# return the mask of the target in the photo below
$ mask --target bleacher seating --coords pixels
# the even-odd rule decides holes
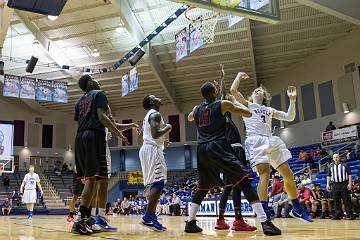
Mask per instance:
[[[46,176],[50,181],[60,196],[65,202],[65,203],[69,201],[72,197],[73,185],[73,174],[71,173],[64,173],[60,175],[55,174],[53,171],[49,170],[45,170],[44,173]]]

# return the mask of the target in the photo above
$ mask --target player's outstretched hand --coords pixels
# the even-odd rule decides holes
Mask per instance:
[[[296,87],[294,86],[289,86],[287,91],[288,97],[289,95],[290,100],[296,100],[297,94]]]
[[[244,72],[240,72],[237,74],[239,74],[241,79],[249,79],[249,76]]]
[[[329,186],[328,184],[326,188],[329,193],[331,189],[330,186],[330,184]]]
[[[172,129],[172,125],[170,124],[166,124],[166,126],[169,130],[168,129],[169,133]]]
[[[127,138],[123,135],[122,134],[119,136],[121,140],[126,144],[124,145],[130,145],[130,143]]]
[[[109,141],[112,139],[112,133],[110,131],[107,133],[106,140]]]

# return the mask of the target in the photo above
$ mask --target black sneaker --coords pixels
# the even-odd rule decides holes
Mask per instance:
[[[326,213],[321,213],[320,218],[321,219],[325,219],[326,217]]]
[[[90,216],[86,221],[86,223],[90,228],[93,231],[91,232],[97,233],[101,231],[101,227],[96,224],[96,220],[95,216]]]
[[[272,236],[277,235],[281,235],[281,230],[276,227],[271,221],[267,221],[263,223],[261,223],[262,225],[263,232],[265,235]]]
[[[196,225],[196,220],[192,220],[190,221],[186,221],[185,232],[188,233],[197,233],[202,232],[202,229]]]
[[[94,233],[93,232],[86,222],[86,219],[81,219],[73,224],[71,232],[75,234],[88,235],[92,233]]]

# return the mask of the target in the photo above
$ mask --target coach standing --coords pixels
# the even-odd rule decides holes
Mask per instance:
[[[341,219],[343,214],[342,205],[342,199],[344,204],[347,216],[349,219],[354,220],[355,216],[353,215],[352,208],[351,197],[350,192],[352,188],[352,177],[350,168],[348,167],[346,163],[340,161],[340,157],[339,154],[333,154],[333,162],[330,166],[329,171],[327,178],[327,189],[328,191],[332,190],[333,199],[334,199],[335,210],[335,214],[333,219],[337,220]],[[330,188],[330,180],[332,183],[332,188]]]

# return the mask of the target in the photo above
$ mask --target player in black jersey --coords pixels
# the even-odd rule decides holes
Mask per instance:
[[[254,226],[250,225],[244,221],[241,211],[241,191],[238,187],[233,188],[232,186],[226,186],[223,190],[222,194],[220,198],[219,209],[219,217],[215,225],[215,229],[222,230],[226,230],[230,228],[230,227],[226,222],[224,217],[226,209],[228,199],[231,192],[232,192],[232,197],[234,209],[235,216],[235,220],[232,226],[232,230],[239,231],[254,231],[258,229]],[[233,149],[236,156],[238,156],[242,164],[246,168],[248,168],[248,163],[246,159],[245,151],[242,145],[242,142],[239,130],[233,121],[230,112],[225,113],[226,121],[226,129],[225,131],[226,139]],[[235,99],[230,95],[226,93],[226,87],[224,79],[225,73],[222,65],[220,65],[221,69],[220,83],[220,96],[221,100],[228,100],[234,103]],[[214,82],[217,87],[219,84],[216,82]]]
[[[269,235],[280,235],[281,231],[268,220],[260,202],[257,194],[251,185],[251,181],[231,146],[227,141],[225,136],[226,126],[226,120],[225,113],[228,112],[239,116],[250,117],[251,113],[248,109],[235,105],[229,101],[225,100],[216,100],[217,94],[217,89],[213,83],[207,82],[201,88],[202,97],[207,101],[195,107],[188,117],[188,121],[195,121],[198,132],[198,146],[197,150],[198,160],[199,185],[192,197],[192,202],[189,212],[189,218],[185,227],[185,232],[192,233],[200,232],[203,230],[196,225],[196,214],[198,211],[201,203],[209,190],[217,186],[225,186],[220,177],[221,172],[226,178],[227,183],[242,190],[246,198],[252,206],[256,214],[262,225],[264,234]]]

